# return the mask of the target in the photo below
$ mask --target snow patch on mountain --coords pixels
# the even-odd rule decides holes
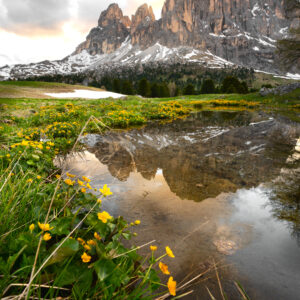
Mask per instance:
[[[194,49],[190,47],[184,46],[176,48],[169,48],[157,43],[143,51],[138,45],[132,47],[131,40],[127,39],[122,43],[121,47],[112,53],[106,54],[91,55],[85,50],[78,54],[69,56],[62,60],[58,61],[44,61],[39,63],[24,65],[5,66],[0,69],[0,79],[5,80],[9,78],[26,78],[34,76],[57,74],[69,74],[82,72],[86,70],[90,70],[110,65],[111,66],[126,65],[133,66],[137,64],[146,64],[154,62],[171,63],[169,62],[194,63],[211,68],[222,68],[225,66],[233,66],[234,64],[224,59],[213,54],[209,51],[203,51]]]

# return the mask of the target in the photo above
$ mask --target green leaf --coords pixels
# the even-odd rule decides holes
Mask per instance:
[[[131,238],[131,234],[129,233],[122,233],[122,235],[126,240],[130,240]]]
[[[19,252],[9,257],[7,261],[8,268],[9,272],[10,272],[14,265],[16,261],[22,253],[27,247],[27,245],[25,245]]]
[[[151,282],[150,285],[152,291],[153,291],[157,290],[160,286],[160,284],[157,284],[160,282],[160,278],[158,277],[157,272],[153,269],[150,270],[149,278]]]
[[[60,262],[73,255],[78,251],[79,251],[79,243],[77,240],[68,238],[64,243],[53,256],[48,262],[46,266],[52,265],[52,264]],[[59,245],[57,244],[52,247],[54,248],[53,250]]]
[[[36,163],[32,160],[28,160],[26,163],[31,166],[34,166],[35,164]]]
[[[62,235],[67,235],[69,234],[72,221],[72,218],[68,217],[62,217],[64,218],[60,218],[57,222],[53,222],[51,225],[55,228],[52,231],[53,234]]]
[[[111,260],[105,259],[100,259],[102,260],[98,260],[94,265],[95,270],[97,274],[99,280],[102,281],[104,280],[113,273],[116,267],[116,266]]]
[[[32,154],[32,158],[37,161],[41,160],[40,159],[40,157],[38,155]]]

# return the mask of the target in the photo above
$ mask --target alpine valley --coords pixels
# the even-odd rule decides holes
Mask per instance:
[[[172,68],[172,66],[187,66],[208,69],[234,69],[243,67],[253,70],[289,77],[293,77],[292,73],[299,73],[300,61],[282,74],[276,61],[276,41],[288,36],[289,29],[295,20],[285,14],[284,0],[166,0],[163,6],[160,20],[156,20],[152,8],[146,4],[140,6],[132,17],[124,16],[122,11],[117,4],[111,4],[106,10],[101,13],[97,26],[92,29],[84,42],[80,44],[72,54],[61,60],[55,61],[46,61],[24,65],[4,66],[0,68],[0,79],[23,79],[41,76],[56,75],[85,74],[93,74],[98,78],[121,69],[135,69],[141,73],[144,67],[159,68]]]

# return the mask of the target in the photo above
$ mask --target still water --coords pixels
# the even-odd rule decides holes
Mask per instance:
[[[103,203],[104,209],[115,216],[122,215],[129,221],[140,219],[142,223],[136,228],[137,236],[134,240],[135,245],[141,245],[155,239],[159,249],[158,254],[163,253],[165,245],[169,245],[176,255],[176,259],[165,259],[172,273],[178,282],[189,276],[190,278],[209,269],[213,269],[198,280],[190,289],[195,290],[190,299],[209,299],[207,287],[217,299],[221,299],[214,267],[216,262],[222,285],[230,299],[241,299],[233,282],[238,280],[244,287],[251,299],[300,299],[300,154],[295,149],[297,140],[300,136],[300,125],[278,114],[259,112],[222,112],[202,111],[184,119],[165,124],[152,123],[144,128],[121,132],[112,132],[105,135],[88,135],[83,140],[88,150],[83,154],[67,158],[68,170],[76,174],[90,177],[92,186],[98,188],[106,182],[115,194]],[[140,251],[144,254],[149,254],[148,248]]]

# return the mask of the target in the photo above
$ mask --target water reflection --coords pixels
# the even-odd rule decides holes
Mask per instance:
[[[234,192],[240,188],[249,188],[270,180],[276,177],[285,165],[291,150],[294,146],[296,137],[300,135],[300,126],[281,118],[274,119],[270,116],[263,113],[253,112],[213,112],[201,112],[186,119],[163,125],[157,125],[153,124],[141,130],[134,130],[118,134],[114,133],[98,138],[89,149],[99,160],[103,164],[107,165],[109,172],[120,181],[126,181],[132,172],[138,171],[147,181],[153,179],[158,170],[162,170],[163,175],[172,192],[181,198],[199,202],[205,199],[218,196],[221,192]]]
[[[163,125],[155,124],[140,130],[109,134],[104,136],[90,135],[84,139],[90,153],[86,153],[85,160],[75,158],[69,162],[68,169],[79,176],[86,175],[92,179],[91,185],[98,188],[106,182],[112,189],[115,195],[110,199],[103,201],[103,208],[115,216],[122,215],[130,222],[140,218],[143,222],[137,229],[137,244],[144,244],[155,238],[160,250],[166,245],[170,245],[176,251],[176,259],[169,263],[173,273],[178,280],[194,271],[198,272],[206,268],[212,255],[218,261],[225,256],[237,268],[238,276],[233,269],[222,271],[222,278],[226,291],[230,299],[240,299],[232,286],[232,280],[240,280],[249,293],[252,299],[298,299],[300,274],[300,255],[299,248],[290,234],[299,235],[299,205],[300,157],[295,151],[296,138],[300,137],[300,125],[284,118],[263,113],[262,112],[201,112],[186,119]],[[199,296],[204,300],[207,292],[202,286],[198,286],[191,299]],[[211,290],[217,293],[218,287],[208,286]],[[143,249],[143,254],[148,255],[148,249]]]

